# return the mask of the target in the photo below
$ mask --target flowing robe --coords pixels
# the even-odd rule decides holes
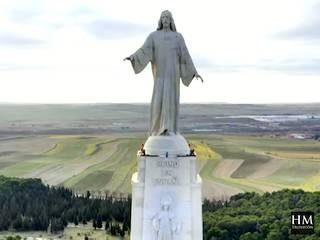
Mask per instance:
[[[180,95],[180,77],[184,85],[188,86],[191,82],[197,72],[190,56],[183,38],[180,33],[171,31],[158,30],[150,34],[141,48],[131,55],[131,60],[132,66],[136,74],[141,72],[146,67],[149,62],[151,62],[154,81],[153,93],[152,98],[150,116],[150,135],[171,135],[178,134],[179,97]]]
[[[173,215],[170,211],[166,211],[162,210],[153,218],[153,226],[155,229],[157,233],[157,240],[173,240],[173,234],[176,230],[173,221],[174,216]]]

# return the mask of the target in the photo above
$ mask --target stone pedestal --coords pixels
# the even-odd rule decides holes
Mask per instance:
[[[133,174],[132,179],[132,205],[131,228],[131,240],[202,240],[202,210],[201,191],[202,181],[196,170],[196,155],[190,155],[190,150],[188,145],[184,138],[179,134],[174,136],[150,136],[145,144],[145,156],[140,151],[138,154],[138,172]]]

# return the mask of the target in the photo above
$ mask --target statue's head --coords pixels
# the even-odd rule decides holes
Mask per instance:
[[[161,30],[162,29],[165,27],[169,27],[171,31],[177,32],[176,31],[176,29],[175,25],[171,12],[167,10],[166,10],[162,12],[158,23],[158,27],[157,30]]]
[[[172,200],[170,196],[164,196],[161,200],[161,206],[162,210],[167,211],[169,211],[170,208],[172,203]]]

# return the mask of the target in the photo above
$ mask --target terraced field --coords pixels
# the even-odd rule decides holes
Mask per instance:
[[[320,142],[312,140],[306,140],[284,139],[265,136],[260,137],[248,136],[202,136],[200,141],[206,144],[210,148],[214,150],[219,157],[210,159],[203,166],[201,174],[205,180],[209,179],[215,182],[234,187],[229,194],[224,191],[220,196],[223,199],[224,195],[231,196],[235,188],[239,191],[254,191],[261,192],[278,190],[284,188],[301,188],[308,191],[313,191],[320,190],[320,185],[318,180],[320,180]],[[218,188],[214,188],[210,190],[215,192]],[[212,172],[212,165],[215,165],[214,169]]]
[[[320,142],[313,140],[293,140],[264,136],[233,136],[211,135],[192,135],[187,137],[195,149],[198,155],[198,164],[200,173],[203,178],[203,192],[205,197],[220,199],[225,199],[236,193],[246,191],[253,191],[260,192],[277,190],[283,188],[302,188],[309,191],[320,190]],[[135,138],[106,135],[102,136],[84,135],[52,135],[48,136],[30,136],[0,140],[0,173],[7,176],[28,177],[35,177],[40,178],[47,184],[67,186],[82,192],[87,190],[126,193],[130,192],[130,181],[132,173],[136,170],[136,152],[140,145],[145,141],[144,137]]]

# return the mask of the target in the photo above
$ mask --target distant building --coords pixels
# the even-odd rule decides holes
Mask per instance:
[[[313,137],[314,136],[310,134],[300,133],[291,133],[290,135],[289,133],[289,138],[296,139],[312,139]]]

